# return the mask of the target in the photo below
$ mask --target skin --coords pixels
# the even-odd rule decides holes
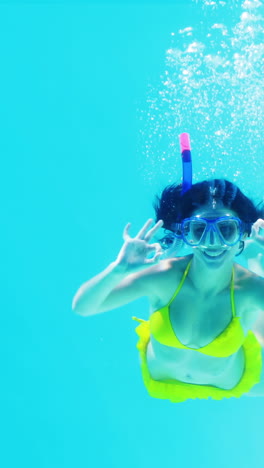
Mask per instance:
[[[242,258],[244,261],[246,268],[247,268],[252,271],[258,275],[262,277],[264,277],[264,244],[263,246],[252,239],[251,239],[247,241],[246,240],[245,247]]]
[[[233,265],[235,257],[239,250],[239,243],[225,250],[222,245],[220,240],[216,234],[212,233],[211,236],[209,234],[205,242],[206,246],[199,246],[193,249],[193,259],[189,273],[189,277],[193,284],[194,288],[198,290],[201,295],[206,295],[208,294],[215,295],[227,287],[230,283]],[[217,218],[226,215],[239,217],[235,212],[220,205],[213,210],[210,205],[207,205],[194,212],[192,216],[200,216],[206,218]],[[221,254],[223,251],[223,255],[220,259],[214,256],[216,254]]]
[[[232,318],[230,302],[230,285],[232,269],[234,269],[235,308],[245,335],[251,329],[255,332],[256,323],[264,317],[264,278],[238,264],[235,256],[240,250],[239,243],[224,250],[218,235],[210,234],[203,241],[203,245],[193,248],[188,248],[188,254],[180,257],[163,252],[159,243],[152,242],[161,231],[164,221],[158,221],[153,227],[153,220],[148,220],[133,239],[129,234],[130,223],[125,227],[123,235],[124,243],[116,259],[102,272],[81,286],[74,297],[73,306],[76,312],[84,316],[92,315],[115,309],[142,297],[149,297],[151,314],[168,304],[181,280],[188,263],[192,260],[190,270],[179,293],[170,306],[170,321],[179,340],[186,346],[193,349],[180,349],[161,344],[151,335],[147,350],[147,362],[150,373],[154,379],[172,378],[188,383],[211,385],[225,389],[232,389],[243,376],[245,361],[242,347],[231,356],[219,358],[202,354],[194,350],[210,343],[227,328]],[[227,214],[239,217],[236,213],[226,208],[221,204],[202,206],[192,214],[204,217],[217,217]],[[259,251],[264,251],[264,238],[260,230],[264,228],[264,220],[258,220],[252,228],[251,240],[259,247]],[[264,366],[260,384],[255,385],[247,396],[264,395]]]
[[[206,324],[216,311],[223,316],[223,324],[218,331],[218,323],[213,324],[212,328],[220,333],[224,330],[230,321],[230,284],[233,266],[235,270],[235,298],[237,314],[242,316],[241,321],[245,334],[252,328],[264,311],[264,280],[253,273],[237,264],[235,255],[240,251],[239,243],[225,250],[217,234],[212,234],[207,236],[203,246],[192,248],[193,257],[188,275],[180,293],[170,307],[170,316],[172,324],[177,331],[178,339],[187,346],[195,348],[205,345],[214,339],[208,330],[199,334],[189,323],[197,321],[197,329],[203,330],[199,325]],[[230,357],[222,359],[205,356],[194,351],[173,349],[158,343],[152,337],[147,354],[149,370],[154,379],[175,378],[185,382],[214,385],[220,388],[233,388],[242,377],[245,362],[242,349]],[[152,312],[167,304],[182,276],[184,270],[191,257],[187,256],[176,259],[167,262],[167,271],[162,273],[163,267],[166,271],[166,260],[160,260],[160,276],[153,275],[152,282],[152,292],[149,296]],[[191,214],[207,218],[217,218],[224,215],[239,216],[235,212],[226,208],[219,203],[213,209],[211,204],[203,206]],[[262,383],[254,386],[254,391],[247,396],[264,395],[264,376],[262,376]],[[181,310],[183,325],[186,315],[190,318],[182,329],[178,318]],[[178,366],[177,361],[186,363]],[[185,355],[187,360],[182,361]],[[209,373],[212,368],[212,377]],[[221,257],[215,256],[222,253]],[[247,237],[245,233],[243,240]]]
[[[245,248],[241,260],[241,264],[264,279],[264,237],[259,234],[264,228],[264,220],[260,219],[253,226],[251,238],[245,242]],[[261,345],[263,349],[263,363],[264,361],[264,314],[259,314],[259,317],[253,325],[252,329]],[[263,386],[264,389],[264,383]]]

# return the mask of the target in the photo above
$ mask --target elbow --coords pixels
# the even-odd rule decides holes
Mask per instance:
[[[72,310],[74,314],[81,315],[79,309],[75,306],[77,305],[73,305],[72,303]]]
[[[81,307],[80,303],[74,299],[73,298],[72,307],[72,311],[77,315],[85,317],[92,314],[88,313],[87,312],[87,308]]]
[[[75,313],[79,313],[76,311],[77,307],[77,300],[75,295],[74,298],[73,298],[71,307],[73,312]]]
[[[83,316],[87,316],[88,314],[83,312],[79,307],[75,306],[73,307],[72,305],[72,310],[76,315]]]
[[[75,296],[72,302],[72,310],[75,314],[79,315],[83,315],[83,314],[80,309],[81,309],[80,306],[79,304],[78,306],[78,302]]]

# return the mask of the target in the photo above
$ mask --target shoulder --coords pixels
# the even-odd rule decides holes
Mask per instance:
[[[172,258],[168,259],[161,260],[156,264],[146,270],[141,274],[150,280],[156,279],[158,280],[164,277],[171,275],[177,275],[177,274],[181,275],[186,268],[192,256],[190,254],[189,256]]]
[[[257,307],[264,313],[264,278],[255,274],[252,276],[251,283],[251,287],[252,293],[256,303]]]
[[[258,244],[253,240],[249,239],[251,240],[246,241],[245,244],[245,248],[243,253],[241,257],[244,261],[244,263],[248,269],[260,276],[264,277],[264,249]]]
[[[244,282],[254,281],[255,278],[259,278],[261,277],[247,268],[238,263],[234,263],[235,278],[239,281],[246,281]]]
[[[243,284],[243,286],[247,286],[251,288],[254,287],[259,288],[262,284],[262,288],[264,283],[264,278],[256,273],[248,269],[237,263],[234,264],[236,282],[239,284]]]
[[[235,287],[245,292],[246,296],[250,298],[250,302],[258,309],[264,311],[264,278],[238,264],[235,264]]]
[[[192,256],[187,256],[185,257],[179,257],[170,259],[162,260],[157,264],[149,268],[144,272],[141,273],[141,280],[145,283],[145,287],[148,291],[148,295],[151,302],[162,298],[170,293],[171,288],[175,288],[175,284],[179,282]]]
[[[264,278],[254,274],[251,279],[251,282],[249,296],[255,308],[256,315],[252,309],[252,315],[255,319],[251,327],[252,330],[255,334],[262,347],[264,347]]]

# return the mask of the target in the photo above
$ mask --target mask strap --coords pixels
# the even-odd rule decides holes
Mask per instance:
[[[240,249],[239,252],[234,256],[239,256],[243,251],[245,246],[245,242],[244,241],[240,241],[239,248]]]

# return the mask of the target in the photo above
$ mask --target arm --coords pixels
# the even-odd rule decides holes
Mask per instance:
[[[244,257],[247,264],[247,268],[263,278],[264,276],[264,237],[260,233],[261,229],[264,229],[264,220],[259,219],[252,227],[251,239],[245,242]]]
[[[78,290],[74,297],[72,304],[72,309],[78,314],[84,316],[89,316],[119,307],[138,298],[148,294],[149,279],[153,273],[151,267],[155,269],[163,252],[159,244],[153,244],[149,245],[149,241],[157,230],[162,226],[163,222],[159,221],[150,231],[149,228],[153,221],[149,220],[139,232],[135,238],[131,238],[128,234],[129,224],[125,227],[123,235],[125,242],[115,262],[111,263],[104,271],[82,285]],[[154,258],[149,259],[148,255],[155,250]]]
[[[249,270],[260,276],[264,277],[264,250],[257,244],[252,240],[250,240],[245,243],[244,257],[246,261],[246,265]]]
[[[256,336],[262,347],[264,347],[264,236],[260,234],[264,227],[264,220],[260,219],[252,226],[252,239],[248,243],[246,250],[246,254],[248,263],[248,268],[259,276],[255,278],[255,295],[257,307],[259,311],[258,317],[256,321],[253,325],[252,329]]]
[[[109,294],[122,280],[125,276],[125,274],[119,266],[119,265],[113,262],[102,272],[90,280],[81,285],[74,297],[72,304],[72,308],[77,314],[84,315],[92,315],[99,312],[101,308],[99,308]]]
[[[117,262],[113,262],[102,272],[90,280],[84,283],[78,290],[74,297],[72,305],[73,311],[82,316],[89,316],[115,309],[135,300],[140,297],[148,295],[149,278],[152,276],[150,271],[146,271],[142,273],[127,274],[121,266]]]
[[[264,348],[264,278],[259,276],[254,276],[254,286],[252,290],[251,294],[254,299],[256,309],[258,312],[257,317],[251,328],[258,340],[262,347]]]

